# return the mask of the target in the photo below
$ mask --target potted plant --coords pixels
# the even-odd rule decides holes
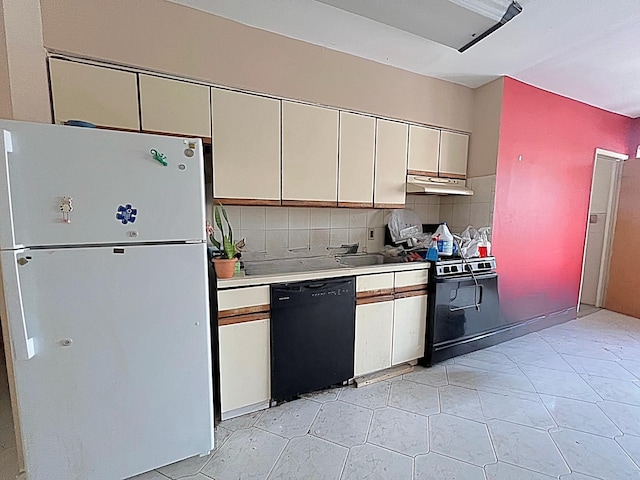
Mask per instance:
[[[219,254],[213,257],[214,267],[218,278],[231,278],[234,274],[237,260],[240,255],[236,245],[233,241],[233,232],[224,206],[220,204],[215,206],[214,211],[215,222],[220,232],[222,239],[221,241],[216,240],[214,234],[214,229],[209,225],[208,229],[209,233],[209,237],[212,243],[217,249]],[[227,226],[227,234],[225,234],[220,213],[221,211]]]

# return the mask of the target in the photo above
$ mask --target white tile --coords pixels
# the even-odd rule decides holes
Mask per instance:
[[[621,446],[628,455],[634,460],[636,464],[640,466],[640,437],[637,437],[629,435],[625,435],[620,437],[616,438],[617,443]]]
[[[350,228],[348,236],[348,243],[350,244],[359,243],[359,251],[362,251],[366,245],[367,241],[367,228]]]
[[[232,226],[232,227],[240,229],[241,227],[241,207],[239,206],[229,205],[224,207],[225,211],[227,212],[227,216]],[[222,221],[226,229],[226,222],[225,224],[224,219],[221,209],[220,211],[220,216]],[[215,220],[212,216],[212,225],[215,225]],[[213,217],[213,211],[212,214]]]
[[[423,415],[427,415],[434,414],[439,412],[439,405],[437,389],[429,386],[403,380],[392,383],[391,391],[388,405],[404,410]]]
[[[264,252],[266,249],[266,235],[265,230],[245,230],[241,233],[245,239],[246,245],[246,251],[253,252]]]
[[[266,250],[269,255],[279,256],[287,252],[288,246],[288,230],[266,230]]]
[[[636,380],[636,377],[627,370],[621,366],[618,362],[607,360],[594,359],[586,357],[569,355],[563,355],[564,360],[572,366],[577,373],[610,378],[614,379],[631,381]]]
[[[484,202],[491,202],[494,196],[493,191],[495,187],[495,175],[490,175],[492,176],[476,177],[473,180],[474,201],[479,203]]]
[[[331,247],[339,247],[343,244],[347,244],[349,241],[349,228],[332,228],[330,232],[330,240],[329,242]]]
[[[455,479],[464,480],[484,480],[485,478],[482,468],[435,453],[429,453],[425,455],[418,455],[415,460],[415,480]]]
[[[330,211],[330,225],[332,229],[343,228],[348,228],[349,226],[350,216],[349,209],[345,208],[332,208]]]
[[[388,402],[389,393],[391,385],[386,382],[380,382],[378,383],[362,387],[349,386],[344,388],[340,393],[339,398],[342,401],[371,409],[386,407]]]
[[[241,206],[241,222],[240,227],[244,230],[264,230],[266,225],[266,207],[248,206]]]
[[[310,231],[310,244],[311,250],[314,254],[321,255],[327,254],[327,248],[330,244],[330,229],[317,229]]]
[[[602,411],[596,404],[570,399],[545,395],[541,395],[542,401],[559,426],[604,436],[613,437],[622,433],[615,425]]]
[[[483,414],[477,390],[448,385],[439,388],[440,403],[442,412],[449,414],[474,420],[478,420],[483,419]]]
[[[422,224],[423,223],[428,223],[428,219],[429,209],[431,206],[427,204],[417,204],[413,209],[413,210],[419,218]]]
[[[479,466],[483,466],[495,462],[496,458],[493,451],[489,435],[485,424],[445,414],[429,416],[430,450],[437,453]]]
[[[350,228],[365,228],[367,225],[367,211],[362,209],[350,209],[349,212],[350,217],[349,220],[349,224]]]
[[[384,211],[379,209],[371,209],[367,211],[367,227],[373,228],[378,227],[385,227],[384,216]]]
[[[312,208],[310,212],[310,220],[312,229],[329,229],[331,226],[331,210],[328,208]]]
[[[584,376],[587,383],[605,400],[636,405],[640,407],[640,385],[631,381],[626,381],[594,376]]]
[[[470,206],[470,224],[477,228],[483,227],[490,226],[491,208],[491,203],[472,203]]]
[[[520,372],[516,364],[505,355],[499,352],[484,349],[454,358],[454,363],[484,370],[518,374]]]
[[[262,412],[256,412],[252,413],[233,418],[222,422],[218,425],[229,431],[234,432],[241,429],[248,429],[252,427],[258,419]]]
[[[388,407],[380,409],[374,411],[373,418],[367,439],[368,443],[374,444],[405,455],[414,456],[418,454],[429,452],[428,437],[428,418],[416,414],[393,408]]]
[[[286,445],[287,440],[271,433],[255,428],[235,431],[221,448],[213,455],[211,459],[202,469],[202,473],[217,480],[236,480],[242,478],[266,478]]]
[[[256,427],[287,438],[306,435],[314,419],[320,408],[320,404],[307,399],[301,398],[301,399],[290,401],[276,407],[265,410],[255,424]]]
[[[268,478],[270,480],[312,479],[325,480],[334,480],[339,478],[348,453],[348,449],[308,435],[303,437],[293,438],[289,442]]]
[[[640,379],[640,361],[622,360],[618,363],[628,371],[634,375],[637,379]]]
[[[295,207],[290,207],[289,210],[288,223],[289,221],[289,229],[294,230],[301,229],[308,230],[310,227],[311,209],[307,208]]]
[[[288,249],[290,250],[309,249],[310,247],[310,230],[288,230]]]
[[[157,469],[162,474],[172,479],[178,479],[184,477],[196,475],[210,459],[211,455],[205,457],[195,456],[185,460]]]
[[[409,457],[372,445],[368,444],[351,448],[347,460],[341,480],[358,480],[369,479],[373,480],[400,479],[410,479],[412,475],[413,460]]]
[[[555,432],[551,431],[551,435],[558,446],[567,462],[573,471],[589,475],[606,480],[628,480],[640,478],[640,469],[629,458],[618,444],[612,439],[566,429],[560,429]]]
[[[424,223],[439,223],[440,221],[440,206],[439,204],[433,205],[433,204],[428,206],[427,213],[426,222]]]
[[[384,247],[384,242],[385,228],[374,228],[374,239],[372,240],[367,239],[367,245],[366,243],[368,253],[372,253],[381,252]]]
[[[600,396],[577,374],[563,371],[523,365],[520,367],[535,387],[537,392],[545,394],[593,402],[601,400]]]
[[[442,195],[440,199],[440,205],[451,205],[455,202],[454,201],[455,196],[451,195]]]
[[[479,395],[485,419],[498,419],[523,425],[544,429],[556,427],[556,424],[541,401],[537,401],[519,398],[508,395],[502,395],[479,391]]]
[[[129,480],[165,480],[169,478],[156,471],[150,471],[139,475],[137,475],[128,479]],[[0,466],[0,472],[2,472],[4,468],[3,466]],[[15,478],[13,477],[1,477],[4,478]],[[16,461],[17,463],[17,458]]]
[[[492,372],[481,369],[473,368],[455,364],[446,366],[449,384],[486,391],[497,393],[502,393],[506,391],[513,392],[535,392],[535,389],[527,377],[523,373],[514,374],[516,373]]]
[[[640,407],[632,405],[607,401],[597,403],[598,407],[610,418],[623,433],[640,436]]]
[[[452,225],[457,226],[468,225],[470,222],[470,204],[469,203],[465,204],[454,204],[453,206],[452,217],[451,221]]]
[[[415,367],[413,372],[403,375],[403,379],[406,380],[436,387],[445,386],[448,382],[445,367],[436,365],[428,368],[417,366]]]
[[[302,397],[312,400],[319,403],[323,403],[332,402],[337,400],[339,394],[343,387],[338,388],[331,388],[318,391],[302,395]]]
[[[471,202],[471,196],[463,195],[456,195],[454,196],[453,197],[453,204],[455,205],[459,205],[470,204]]]
[[[451,223],[453,219],[453,205],[451,204],[441,204],[439,208],[439,217],[441,222],[444,222]]]
[[[487,476],[487,480],[550,480],[558,477],[552,477],[506,463],[502,462],[498,462],[498,463],[486,466],[485,471]]]
[[[498,460],[517,465],[537,472],[556,477],[562,474],[571,473],[557,448],[547,432],[498,420],[493,420],[488,422],[489,429]]]
[[[373,412],[368,409],[340,401],[336,401],[323,404],[310,429],[310,433],[315,436],[332,442],[347,447],[365,443],[366,438]]]
[[[288,220],[289,210],[287,207],[266,207],[266,229],[271,230],[286,230],[289,228],[288,224]]]

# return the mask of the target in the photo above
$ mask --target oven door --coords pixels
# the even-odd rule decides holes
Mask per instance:
[[[505,325],[500,316],[497,280],[497,273],[476,274],[477,284],[470,275],[461,277],[435,278],[435,291],[432,300],[433,346],[445,344],[475,336],[492,331]]]

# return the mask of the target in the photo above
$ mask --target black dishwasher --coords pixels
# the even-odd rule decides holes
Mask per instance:
[[[291,283],[275,284],[271,286],[271,396],[274,401],[288,400],[299,395],[341,383],[353,377],[354,368],[355,316],[355,281],[353,277]]]

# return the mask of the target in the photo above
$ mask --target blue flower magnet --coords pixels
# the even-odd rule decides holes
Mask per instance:
[[[129,223],[134,223],[136,219],[137,209],[133,208],[131,204],[124,205],[120,205],[117,210],[116,219],[120,221],[125,225]]]

